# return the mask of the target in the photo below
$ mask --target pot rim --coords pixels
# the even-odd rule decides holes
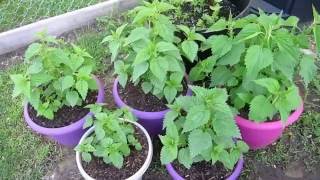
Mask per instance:
[[[24,106],[24,118],[28,125],[29,126],[34,130],[42,134],[52,136],[65,134],[69,133],[78,129],[82,129],[82,127],[86,119],[92,116],[93,114],[94,113],[90,112],[82,118],[79,120],[67,126],[56,128],[47,128],[39,125],[34,122],[30,116],[28,112],[28,108],[29,104],[27,101]],[[96,80],[98,87],[98,92],[97,99],[96,103],[103,103],[104,101],[104,83],[101,81],[95,76],[92,77]]]
[[[243,168],[244,162],[243,156],[241,156],[238,161],[230,176],[225,179],[228,180],[236,180],[239,175],[240,177],[241,172]],[[170,163],[166,165],[166,168],[170,175],[174,180],[184,180],[184,178],[180,176],[171,163]]]
[[[301,100],[301,105],[292,113],[290,115],[288,118],[288,119],[285,124],[280,120],[278,120],[270,122],[255,122],[252,120],[246,119],[238,115],[235,117],[236,121],[237,124],[247,128],[256,129],[268,129],[272,130],[273,129],[277,129],[282,128],[283,130],[286,126],[287,127],[297,121],[304,110],[304,105],[302,97]]]
[[[147,139],[148,145],[148,153],[144,163],[138,171],[134,174],[126,179],[127,180],[135,180],[141,178],[148,168],[152,160],[153,152],[153,147],[152,143],[151,138],[147,131],[143,126],[136,122],[131,121],[126,119],[121,119],[127,122],[131,123],[136,126],[143,132]],[[76,154],[76,163],[79,170],[82,176],[87,180],[94,180],[94,178],[90,177],[85,171],[82,165],[81,154],[81,153],[77,151]],[[82,136],[78,144],[81,144],[85,139],[87,137],[94,131],[95,126],[93,126]]]

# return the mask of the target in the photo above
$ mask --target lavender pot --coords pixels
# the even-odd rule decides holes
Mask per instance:
[[[50,139],[52,139],[58,142],[58,143],[72,148],[76,146],[84,133],[85,133],[86,129],[83,129],[83,123],[84,125],[86,119],[94,115],[90,112],[84,117],[76,122],[67,126],[59,128],[47,128],[40,126],[34,122],[33,121],[30,117],[28,111],[28,107],[29,103],[26,103],[24,107],[24,118],[27,123],[31,129],[32,129],[38,133],[46,136]],[[97,103],[103,103],[104,101],[104,86],[103,84],[98,78],[94,77],[96,81],[98,86],[98,90]]]
[[[232,173],[229,177],[226,178],[226,180],[237,180],[237,179],[240,175],[242,171],[244,163],[243,157],[241,157],[237,163]],[[172,178],[174,180],[184,180],[184,178],[180,175],[178,173],[174,168],[171,163],[166,165],[166,168],[168,172]]]
[[[124,107],[129,107],[132,113],[138,118],[139,122],[148,132],[151,136],[156,136],[160,134],[163,130],[163,120],[165,116],[165,114],[170,110],[168,109],[163,111],[155,112],[147,112],[138,110],[131,107],[125,104],[121,99],[118,92],[118,78],[116,78],[113,85],[113,97],[115,102],[117,106],[121,108]],[[189,88],[186,95],[189,96],[193,93],[192,92]]]
[[[240,130],[243,141],[247,143],[249,145],[250,149],[255,149],[253,150],[264,148],[269,145],[276,141],[281,137],[283,132],[285,128],[299,120],[299,118],[303,112],[304,108],[303,104],[303,100],[300,106],[289,116],[287,121],[288,122],[284,123],[280,120],[269,122],[257,123],[251,120],[246,119],[239,116],[236,116],[235,120]]]

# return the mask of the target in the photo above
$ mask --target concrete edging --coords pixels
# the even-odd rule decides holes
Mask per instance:
[[[115,14],[132,8],[138,4],[139,0],[108,0],[105,2],[99,3],[95,5],[90,6],[77,10],[60,15],[56,16],[46,19],[14,29],[4,32],[0,33],[0,55],[2,55],[16,50],[20,48],[24,47],[37,40],[36,33],[43,31],[46,31],[49,35],[58,36],[62,34],[91,23],[98,17],[102,16]]]

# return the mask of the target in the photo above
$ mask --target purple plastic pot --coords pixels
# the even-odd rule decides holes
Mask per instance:
[[[56,141],[59,143],[72,148],[76,146],[84,133],[85,133],[86,129],[83,129],[83,125],[88,117],[92,116],[92,113],[90,112],[84,117],[78,121],[74,123],[64,127],[58,128],[47,128],[40,126],[37,124],[33,122],[33,121],[30,117],[28,111],[28,103],[26,103],[24,107],[24,118],[27,123],[31,129],[32,129],[38,133],[47,136],[47,137]],[[104,101],[104,86],[102,82],[97,78],[95,77],[99,90],[98,89],[97,103],[103,103]]]
[[[124,107],[129,107],[132,113],[138,118],[139,122],[148,132],[151,136],[155,136],[160,134],[162,132],[163,124],[163,120],[165,116],[165,114],[170,110],[168,109],[163,111],[155,112],[147,112],[138,110],[131,107],[125,104],[121,99],[118,92],[118,78],[116,78],[113,85],[113,97],[115,102],[117,106],[121,108]],[[188,96],[192,94],[192,91],[188,88],[187,93]]]
[[[226,180],[236,180],[240,175],[243,168],[244,162],[243,157],[241,157],[237,163],[235,168],[234,169],[232,173],[229,177],[226,178]],[[166,168],[168,172],[172,178],[174,180],[184,180],[184,178],[178,174],[172,165],[173,164],[168,164],[167,163]]]
[[[249,145],[250,149],[258,149],[263,148],[271,144],[280,138],[285,128],[299,120],[299,118],[304,110],[303,101],[302,104],[289,116],[287,121],[285,125],[281,120],[270,122],[257,123],[251,120],[248,120],[239,116],[236,116],[236,122],[241,131],[242,139]]]

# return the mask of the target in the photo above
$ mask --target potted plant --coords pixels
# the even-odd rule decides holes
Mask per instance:
[[[86,118],[92,115],[84,106],[97,102],[102,103],[104,100],[104,92],[103,85],[92,73],[94,62],[92,57],[85,51],[75,45],[69,46],[61,40],[57,40],[52,37],[41,35],[41,43],[34,43],[26,50],[24,62],[28,67],[20,74],[14,74],[10,76],[14,83],[13,98],[20,95],[24,97],[26,102],[24,108],[24,118],[28,125],[35,131],[57,141],[62,144],[73,147],[78,143],[84,132],[82,126]]]
[[[115,111],[108,111],[107,109],[103,109],[101,105],[89,105],[89,107],[94,114],[94,119],[88,119],[84,127],[89,127],[93,125],[83,136],[80,141],[78,146],[75,148],[76,152],[76,160],[78,168],[81,174],[86,180],[101,179],[125,179],[132,180],[141,179],[151,163],[153,151],[152,141],[146,130],[139,124],[135,122],[132,114],[127,109],[119,109]]]
[[[307,36],[297,28],[298,19],[295,17],[290,17],[286,20],[274,14],[267,15],[261,11],[259,16],[251,15],[235,22],[242,29],[238,34],[234,34],[215,36],[211,36],[207,41],[206,47],[210,47],[213,53],[211,65],[211,72],[200,63],[192,71],[189,76],[193,80],[203,80],[208,74],[211,78],[210,83],[205,83],[212,87],[222,86],[227,88],[230,95],[230,102],[237,110],[239,115],[236,120],[241,132],[243,140],[253,149],[262,148],[276,141],[281,135],[285,127],[297,121],[303,110],[303,103],[299,94],[299,90],[294,81],[296,77],[300,75],[306,88],[316,73],[317,69],[314,62],[314,57],[303,53],[300,48],[307,48],[309,44]]]
[[[136,7],[131,13],[134,17],[132,26],[126,25],[121,26],[111,35],[106,37],[103,42],[109,42],[109,48],[112,54],[111,59],[114,63],[115,74],[119,77],[114,81],[113,92],[113,96],[116,104],[120,107],[128,106],[139,120],[139,121],[148,131],[152,135],[158,135],[162,130],[162,122],[165,114],[168,110],[166,104],[172,102],[176,96],[188,94],[187,79],[185,78],[185,70],[178,47],[174,44],[175,40],[174,32],[176,28],[171,22],[167,16],[163,15],[163,12],[175,8],[171,5],[163,2],[153,1],[152,3],[144,2],[143,6]]]
[[[160,156],[162,164],[165,164],[169,173],[174,180],[191,179],[221,179],[225,178],[232,179],[236,179],[241,173],[243,165],[242,153],[248,152],[248,146],[241,140],[240,132],[234,120],[234,115],[232,109],[226,102],[228,98],[227,91],[224,89],[215,88],[209,89],[197,86],[191,86],[194,96],[179,96],[170,107],[170,111],[166,115],[164,123],[164,128],[166,128],[166,132],[164,136],[159,136],[163,145]]]

